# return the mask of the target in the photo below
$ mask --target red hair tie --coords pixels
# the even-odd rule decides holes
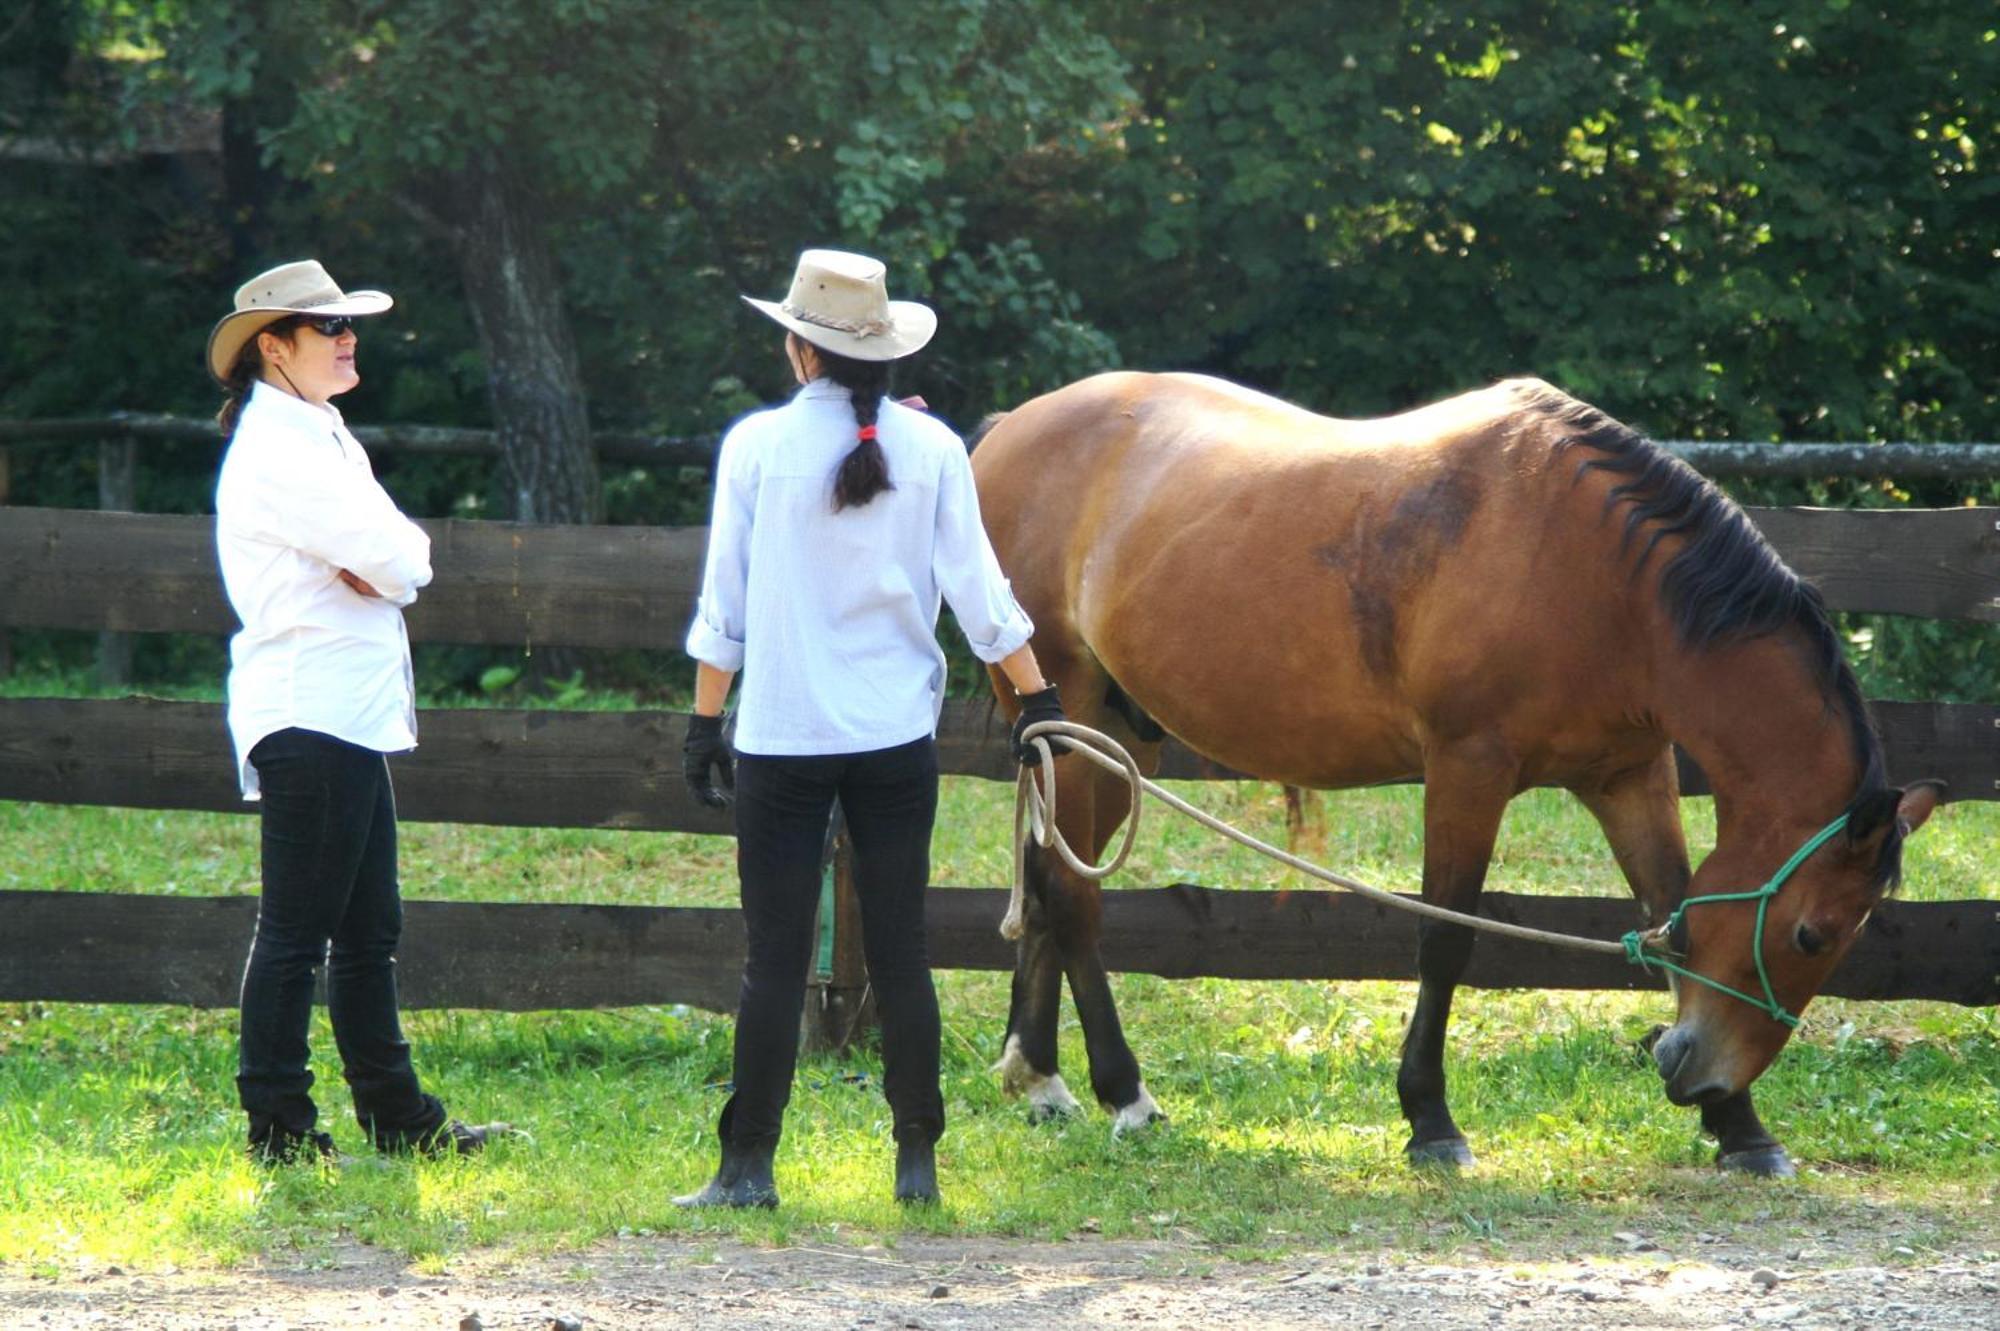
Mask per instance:
[[[858,439],[863,442],[875,441],[877,437],[877,427],[872,424],[859,428]]]

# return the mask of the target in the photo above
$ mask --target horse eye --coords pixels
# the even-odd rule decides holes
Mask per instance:
[[[1821,934],[1806,923],[1800,923],[1795,930],[1795,944],[1799,951],[1809,956],[1815,955],[1825,947],[1825,939]]]

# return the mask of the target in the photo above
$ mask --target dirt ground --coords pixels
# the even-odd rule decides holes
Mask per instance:
[[[49,1280],[0,1269],[0,1323],[6,1330],[116,1328],[126,1331],[280,1331],[360,1328],[433,1331],[643,1331],[655,1328],[724,1327],[746,1331],[986,1331],[990,1328],[1197,1327],[1217,1331],[1275,1328],[1578,1329],[1775,1327],[1791,1331],[1858,1327],[1940,1331],[2000,1328],[2000,1252],[1901,1249],[1893,1266],[1858,1265],[1814,1248],[1766,1251],[1734,1239],[1699,1234],[1687,1251],[1662,1251],[1641,1234],[1621,1234],[1622,1253],[1586,1258],[1437,1262],[1362,1253],[1299,1255],[1266,1263],[1228,1261],[1197,1245],[1080,1238],[1058,1243],[906,1237],[891,1248],[814,1246],[760,1249],[673,1239],[626,1240],[558,1258],[498,1264],[467,1259],[443,1275],[419,1274],[395,1258],[356,1245],[310,1267],[198,1273],[126,1273],[115,1268]]]

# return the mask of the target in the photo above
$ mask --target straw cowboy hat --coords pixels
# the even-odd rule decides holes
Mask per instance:
[[[355,317],[378,314],[392,308],[392,298],[383,292],[370,290],[344,293],[318,261],[306,260],[277,266],[249,280],[235,292],[234,311],[217,322],[209,337],[207,352],[209,372],[220,383],[225,381],[244,345],[261,330],[292,314],[305,314],[320,318]]]
[[[842,356],[865,361],[886,361],[909,355],[925,346],[937,330],[937,313],[920,303],[887,299],[884,265],[876,259],[853,253],[815,249],[801,253],[789,293],[781,304],[744,295],[743,300],[813,345]]]

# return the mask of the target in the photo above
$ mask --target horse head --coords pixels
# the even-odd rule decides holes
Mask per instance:
[[[1921,782],[1904,789],[1877,787],[1859,795],[1836,821],[1805,839],[1778,872],[1746,891],[1745,855],[1717,850],[1692,877],[1687,898],[1666,923],[1641,940],[1655,958],[1673,958],[1678,1020],[1653,1044],[1652,1053],[1670,1100],[1681,1105],[1710,1104],[1743,1091],[1770,1065],[1797,1025],[1798,1016],[1839,964],[1881,900],[1899,881],[1903,842],[1927,819],[1943,794],[1939,782]]]

